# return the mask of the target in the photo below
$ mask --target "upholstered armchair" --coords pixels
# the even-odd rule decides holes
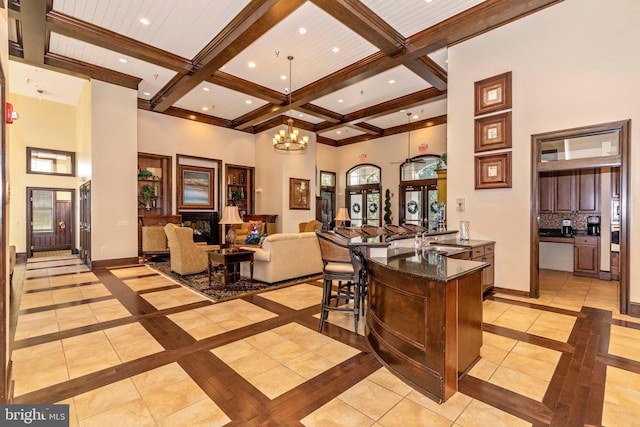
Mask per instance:
[[[170,251],[170,257],[171,271],[181,275],[195,274],[207,270],[208,266],[208,251],[219,249],[219,245],[202,245],[196,244],[193,240],[193,228],[181,227],[175,224],[167,223],[164,228],[167,238]]]
[[[315,219],[308,221],[299,223],[299,232],[314,232],[318,230],[322,229],[323,223]]]

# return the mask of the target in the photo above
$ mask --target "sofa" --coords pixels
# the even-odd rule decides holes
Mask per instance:
[[[260,246],[245,245],[239,247],[254,251],[254,268],[253,279],[267,283],[273,283],[305,276],[322,273],[323,265],[319,244],[315,232],[305,232],[301,233],[275,233],[264,238]],[[241,263],[241,276],[250,277],[249,263]]]

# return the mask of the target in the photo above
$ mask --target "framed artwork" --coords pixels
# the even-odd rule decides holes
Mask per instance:
[[[508,148],[512,148],[511,123],[511,111],[481,118],[475,119],[475,152],[479,152],[502,149]]]
[[[289,187],[289,209],[310,210],[310,180],[306,179],[290,178]]]
[[[512,160],[511,151],[496,154],[480,155],[475,157],[475,189],[512,188]]]
[[[512,108],[512,89],[511,72],[498,75],[476,82],[475,83],[475,116]]]
[[[214,205],[214,169],[205,167],[178,164],[178,175],[177,196],[178,210],[183,209],[213,209]]]

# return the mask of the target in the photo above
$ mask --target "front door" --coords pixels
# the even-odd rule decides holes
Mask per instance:
[[[27,188],[28,204],[28,220],[27,235],[29,243],[27,252],[29,257],[35,252],[66,250],[73,250],[74,238],[74,204],[75,190],[67,189],[33,188]]]
[[[362,190],[353,190],[349,192],[347,200],[347,206],[349,206],[349,213],[351,221],[351,226],[358,227],[366,224],[376,226],[382,226],[381,218],[380,189],[364,189]]]
[[[403,216],[400,222],[418,225],[434,231],[436,230],[438,215],[438,211],[437,184],[429,184],[416,186],[409,185],[405,186],[401,186],[401,206],[403,206]]]

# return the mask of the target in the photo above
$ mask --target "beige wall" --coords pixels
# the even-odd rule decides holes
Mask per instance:
[[[256,136],[256,166],[257,170],[256,183],[256,188],[261,188],[263,192],[256,194],[256,213],[278,214],[277,223],[277,231],[282,232],[298,232],[298,223],[315,219],[315,199],[317,184],[315,175],[316,157],[316,143],[314,134],[301,132],[310,137],[310,139],[306,154],[281,154],[274,151],[272,143],[272,139],[277,130],[275,128]],[[310,184],[310,210],[289,210],[289,178],[308,179]]]
[[[255,166],[254,135],[219,127],[182,119],[142,110],[137,111],[138,140],[137,151],[172,156],[173,161],[172,166],[173,176],[172,205],[173,213],[176,213],[176,154],[188,155],[218,160],[222,160],[226,163],[248,166]]]
[[[337,172],[337,207],[344,207],[345,199],[346,172],[360,163],[359,159],[361,154],[366,154],[366,163],[370,163],[380,167],[383,191],[390,188],[392,195],[391,201],[392,209],[392,222],[397,225],[399,217],[398,212],[398,192],[400,180],[398,162],[404,161],[407,156],[407,149],[408,135],[404,133],[345,146],[337,148],[319,144],[317,151],[318,170]],[[411,132],[411,157],[418,155],[418,146],[422,144],[428,144],[428,150],[426,154],[434,154],[439,155],[446,152],[447,125],[440,125]]]
[[[26,187],[43,187],[76,189],[78,185],[78,177],[73,177],[33,174],[26,174],[26,147],[44,148],[75,152],[77,148],[76,127],[76,108],[73,106],[15,94],[9,94],[9,100],[20,115],[19,119],[14,121],[12,125],[7,125],[10,148],[10,175],[11,189],[9,241],[16,246],[16,250],[22,253],[26,252],[27,214]]]
[[[137,104],[137,91],[94,80],[91,84],[91,150],[92,164],[91,168],[92,214],[92,261],[137,257]]]
[[[535,14],[455,46],[449,48],[448,111],[448,199],[466,198],[466,212],[448,211],[450,225],[462,220],[471,221],[471,238],[496,240],[496,286],[523,291],[529,290],[531,139],[532,134],[627,119],[640,120],[640,56],[635,54],[640,36],[640,2],[632,0],[567,0]],[[513,185],[512,189],[474,190],[473,164],[474,118],[474,82],[507,71],[513,71]],[[640,301],[640,265],[629,263],[631,270],[631,301]],[[631,218],[631,254],[640,249],[640,229],[635,226],[640,211],[636,209]],[[640,195],[640,175],[632,168],[631,206]],[[631,146],[632,164],[640,160],[640,152],[633,146],[638,134],[637,126],[631,125]]]

